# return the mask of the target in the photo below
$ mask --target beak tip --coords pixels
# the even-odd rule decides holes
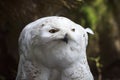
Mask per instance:
[[[68,38],[66,33],[64,37],[62,40],[62,41],[66,42],[67,45],[68,41]]]

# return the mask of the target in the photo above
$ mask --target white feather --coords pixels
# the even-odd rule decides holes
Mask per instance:
[[[88,28],[86,29],[70,20],[64,17],[50,16],[52,17],[47,17],[39,19],[38,20],[31,23],[26,26],[21,33],[19,40],[20,58],[18,72],[16,80],[74,80],[93,80],[93,77],[90,71],[87,60],[86,53],[86,46],[88,41],[88,37],[87,33],[89,33],[93,34],[92,30]]]
[[[90,28],[86,28],[85,30],[87,33],[94,34],[94,33]]]

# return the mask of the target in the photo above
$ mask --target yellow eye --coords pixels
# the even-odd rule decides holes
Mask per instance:
[[[58,29],[52,29],[48,31],[51,33],[55,33],[59,31]]]
[[[74,28],[70,30],[74,31],[72,32],[75,32],[75,28]]]

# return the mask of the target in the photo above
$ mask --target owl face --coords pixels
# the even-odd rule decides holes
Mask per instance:
[[[25,29],[26,35],[25,37],[26,43],[24,44],[28,43],[27,46],[29,49],[30,50],[28,55],[30,56],[30,59],[34,60],[37,64],[41,64],[41,63],[49,67],[60,67],[64,68],[69,66],[69,65],[73,63],[79,59],[82,59],[85,54],[87,42],[88,41],[87,39],[88,37],[86,33],[92,31],[89,29],[85,29],[79,25],[68,19],[64,17],[60,17],[52,16],[53,17],[48,17],[40,19],[34,22],[29,24]],[[22,33],[24,33],[23,31]]]
[[[39,40],[36,42],[40,42],[38,44],[40,43],[42,45],[48,45],[49,43],[53,43],[51,44],[56,43],[61,44],[65,44],[65,45],[70,43],[71,42],[75,42],[73,43],[79,44],[81,39],[84,39],[81,37],[84,37],[85,39],[86,34],[83,28],[79,25],[66,18],[60,17],[49,17],[49,18],[42,20],[41,24],[38,25],[41,27],[36,26],[38,27],[34,27],[33,31],[32,31],[34,35],[33,38],[33,39],[35,38]],[[35,41],[34,43],[36,43]]]

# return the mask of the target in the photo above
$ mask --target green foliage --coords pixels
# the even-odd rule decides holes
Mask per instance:
[[[96,31],[97,26],[99,23],[100,21],[101,23],[101,19],[105,14],[106,16],[106,8],[105,1],[103,0],[94,0],[93,2],[92,0],[90,4],[90,2],[88,3],[83,4],[80,8],[80,12],[84,15],[83,16],[81,20],[81,24],[85,26],[87,25],[87,26],[91,28],[95,31]]]
[[[87,21],[88,25],[90,25],[90,26],[94,31],[96,29],[96,25],[98,20],[95,9],[87,5],[86,5],[84,6],[83,6],[81,10],[85,15],[86,18],[84,19],[82,19],[82,24],[86,25],[85,24],[85,21]],[[87,20],[85,20],[85,19],[86,19]]]
[[[103,67],[103,66],[100,62],[100,56],[99,56],[95,58],[93,57],[88,58],[90,59],[90,60],[95,62],[97,68],[99,69]]]
[[[100,56],[99,56],[95,58],[93,57],[88,58],[90,59],[90,60],[95,62],[97,70],[99,75],[98,76],[98,80],[102,80],[102,73],[101,75],[102,70],[100,69],[104,66],[100,63]]]

